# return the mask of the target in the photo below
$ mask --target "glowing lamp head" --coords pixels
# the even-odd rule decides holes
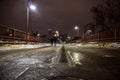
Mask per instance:
[[[32,10],[36,10],[36,6],[34,5],[30,5],[30,9]]]
[[[79,29],[77,25],[74,29],[77,30]]]

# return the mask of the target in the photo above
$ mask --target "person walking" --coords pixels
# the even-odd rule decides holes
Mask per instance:
[[[51,41],[51,46],[56,46],[57,38],[56,33],[54,31],[50,30],[49,33],[50,43]]]

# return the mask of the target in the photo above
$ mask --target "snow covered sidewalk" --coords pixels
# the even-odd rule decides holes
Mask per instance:
[[[26,44],[28,45],[22,44],[15,44],[17,45],[13,44],[15,45],[7,44],[5,45],[0,47],[0,50],[7,50],[20,49],[24,49],[37,48],[48,46],[50,46],[50,44],[44,43],[41,43],[37,44]]]
[[[103,48],[120,48],[120,43],[100,43],[92,42],[88,42],[90,43],[86,43],[74,44],[74,45],[82,47],[90,47]]]

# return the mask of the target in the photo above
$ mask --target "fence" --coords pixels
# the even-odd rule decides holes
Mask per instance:
[[[116,28],[114,29],[102,32],[97,33],[86,37],[84,40],[88,42],[120,42],[120,28]]]
[[[15,42],[16,41],[26,41],[26,32],[24,32],[24,31],[13,28],[3,25],[0,25],[0,40],[3,41]],[[37,42],[48,41],[44,39],[39,38],[41,37],[36,37],[32,36],[29,32],[28,35],[27,40],[31,42]]]

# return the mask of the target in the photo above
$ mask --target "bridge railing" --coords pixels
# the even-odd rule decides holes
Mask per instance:
[[[13,41],[11,42],[18,41],[24,41],[25,43],[26,39],[26,32],[24,32],[24,31],[13,28],[3,25],[0,25],[0,41]],[[37,37],[30,35],[32,34],[28,33],[28,39],[27,40],[31,42],[40,42],[45,41],[45,40],[41,38],[36,36]],[[47,41],[47,40],[46,39],[46,41]]]
[[[120,42],[120,28],[116,28],[116,29],[109,30],[107,31],[101,32],[87,36],[85,39],[87,42]]]

